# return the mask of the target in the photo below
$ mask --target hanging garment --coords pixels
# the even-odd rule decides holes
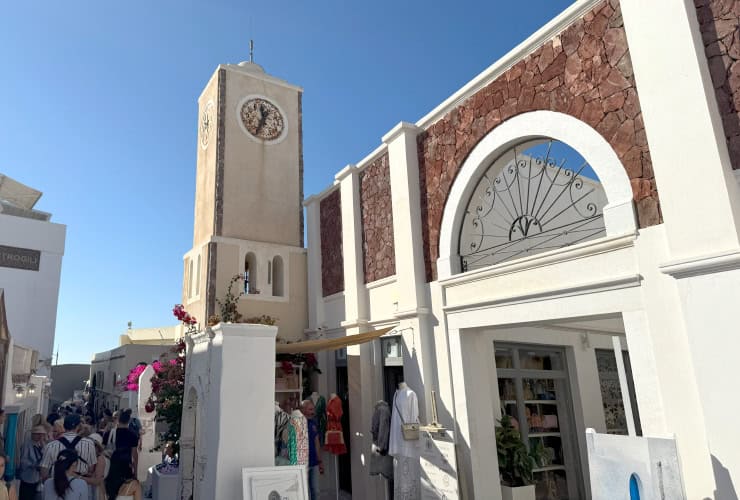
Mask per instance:
[[[390,430],[389,451],[389,455],[396,456],[419,457],[420,453],[419,440],[408,440],[404,439],[402,431],[402,423],[419,422],[418,401],[415,392],[406,386],[396,391],[391,409],[392,413]]]
[[[319,437],[320,445],[323,446],[325,439],[325,434],[327,427],[327,404],[325,399],[323,396],[319,396],[315,402],[314,400],[315,410],[315,420],[317,424],[318,428]]]
[[[288,444],[288,452],[290,465],[308,465],[308,440],[307,423],[305,417],[297,410],[291,414],[288,429],[289,433]]]
[[[371,423],[371,433],[374,447],[371,453],[369,471],[370,475],[381,475],[388,479],[393,479],[393,457],[388,454],[388,450],[390,434],[390,429],[391,411],[389,405],[384,401],[379,401],[375,405]]]
[[[327,407],[327,428],[325,436],[325,442],[324,449],[329,452],[335,455],[339,455],[347,453],[347,449],[345,443],[342,429],[341,418],[343,413],[341,400],[337,395],[329,400]]]
[[[281,453],[284,449],[287,438],[286,432],[288,427],[290,418],[289,415],[276,405],[275,407],[274,422],[274,433],[275,455],[276,457],[281,456]]]
[[[414,457],[397,456],[393,458],[394,466],[394,500],[420,500],[420,460],[418,456]]]

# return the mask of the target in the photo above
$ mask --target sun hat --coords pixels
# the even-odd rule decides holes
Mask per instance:
[[[45,426],[41,425],[39,425],[33,427],[31,433],[34,434],[47,434],[47,430]]]

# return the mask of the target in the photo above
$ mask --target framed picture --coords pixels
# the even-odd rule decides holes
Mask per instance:
[[[305,466],[293,466],[242,468],[243,486],[243,500],[308,500],[307,471]]]

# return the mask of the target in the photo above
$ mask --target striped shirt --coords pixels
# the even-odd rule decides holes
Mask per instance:
[[[87,475],[90,471],[91,467],[95,465],[97,458],[94,442],[88,438],[83,438],[75,445],[75,449],[82,460],[77,461],[77,472],[81,475]],[[42,460],[40,466],[49,470],[50,475],[54,464],[60,452],[67,448],[59,439],[48,442],[44,449]],[[63,436],[70,444],[78,435],[73,432],[67,432]]]

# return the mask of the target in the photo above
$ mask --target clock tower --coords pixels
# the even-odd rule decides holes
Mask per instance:
[[[219,301],[223,301],[233,277],[241,276],[232,286],[232,293],[247,292],[238,299],[237,308],[244,318],[266,315],[276,318],[280,336],[286,339],[300,339],[307,322],[306,287],[306,252],[303,246],[303,181],[301,88],[265,73],[262,67],[252,62],[219,65],[198,100],[198,135],[193,247],[184,257],[183,305],[203,326],[213,314],[221,316]]]

